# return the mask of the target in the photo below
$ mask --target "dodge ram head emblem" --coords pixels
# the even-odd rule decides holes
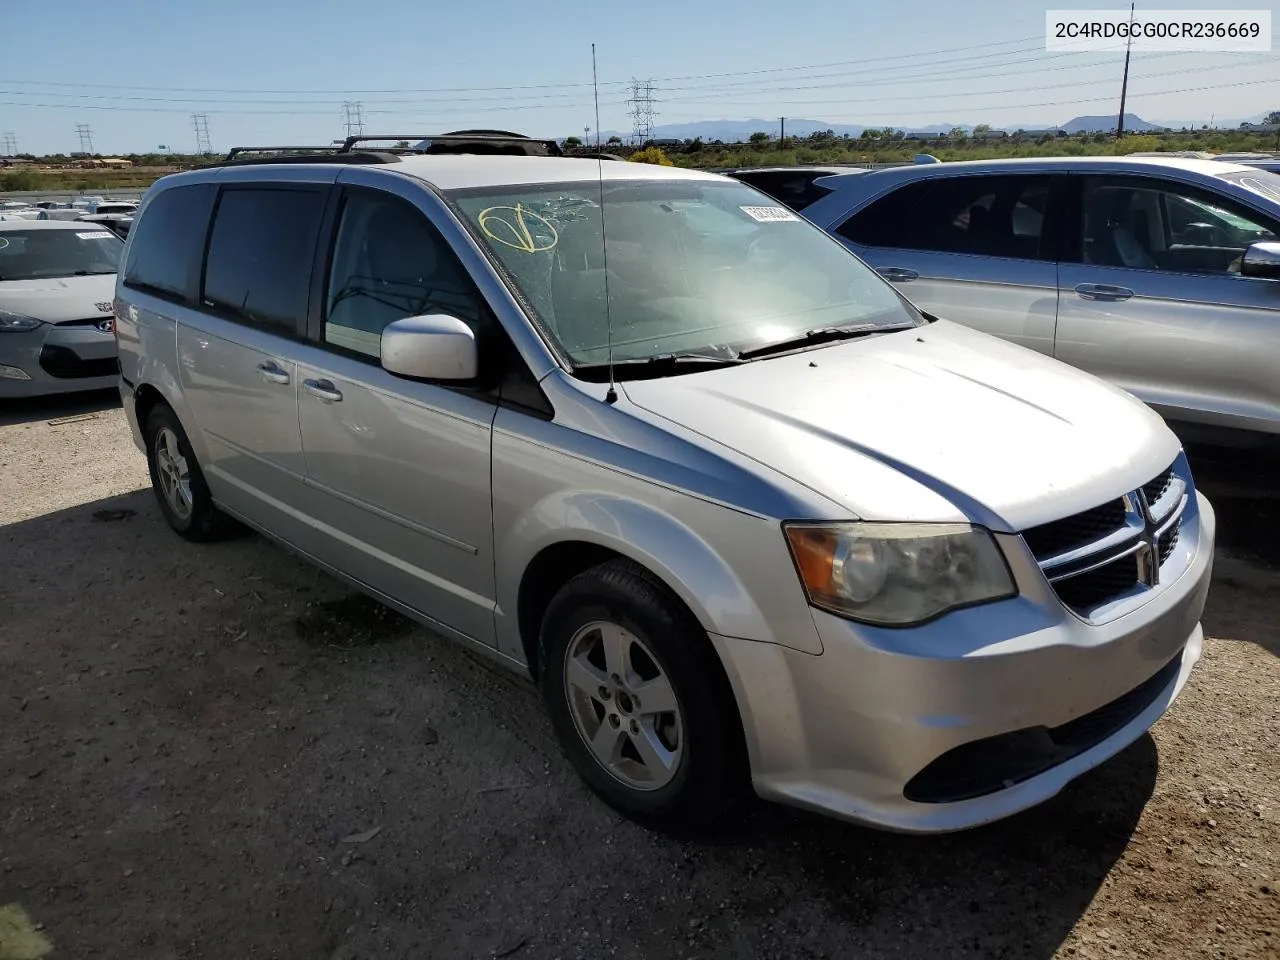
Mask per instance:
[[[94,305],[99,311],[107,313],[112,312],[112,302],[98,302]]]

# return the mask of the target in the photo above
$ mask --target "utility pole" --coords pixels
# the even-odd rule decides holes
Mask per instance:
[[[785,144],[785,117],[780,117],[780,143]]]
[[[1131,49],[1132,43],[1132,25],[1134,17],[1134,12],[1136,1],[1131,3],[1130,29],[1126,44],[1126,52],[1122,85],[1122,90],[1117,130],[1117,140],[1123,139],[1124,131],[1125,114]]]
[[[346,129],[347,136],[363,136],[365,132],[363,116],[363,103],[349,101],[343,103],[344,124]]]
[[[208,119],[206,114],[201,113],[191,115],[196,141],[196,152],[201,155],[208,155],[213,153],[208,126]]]
[[[7,131],[3,134],[4,148],[4,153],[9,156],[17,156],[17,144],[16,135],[11,131]]]
[[[76,124],[76,133],[79,140],[81,152],[87,155],[94,155],[94,150],[92,136],[92,131],[89,125],[85,124]]]

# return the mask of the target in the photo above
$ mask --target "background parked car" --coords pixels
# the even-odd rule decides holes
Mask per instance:
[[[0,398],[49,394],[114,387],[118,381],[117,352],[112,323],[115,276],[123,245],[116,235],[97,224],[27,221],[0,222]]]
[[[848,166],[817,166],[809,167],[789,166],[748,168],[724,171],[726,175],[752,186],[796,211],[801,210],[830,192],[830,187],[822,185],[821,181],[825,178],[841,174],[865,172],[863,168]]]
[[[922,309],[1043,352],[1104,377],[1140,397],[1170,419],[1204,429],[1215,440],[1280,440],[1280,242],[1280,176],[1251,167],[1191,159],[1078,158],[973,162],[912,166],[833,177],[818,183],[832,192],[805,209],[804,215],[842,240]]]

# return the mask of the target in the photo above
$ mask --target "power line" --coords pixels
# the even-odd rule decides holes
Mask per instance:
[[[208,126],[208,116],[202,112],[190,115],[195,135],[197,154],[210,155],[213,151]]]
[[[100,89],[155,91],[182,93],[310,94],[343,96],[406,93],[454,93],[557,89],[589,89],[593,85],[586,82],[480,87],[459,87],[315,90],[232,88],[206,88],[104,84],[86,84],[64,81],[35,81],[27,79],[12,80],[0,79],[0,83],[13,85],[74,87]],[[882,63],[900,60],[910,60],[916,63],[938,54],[986,49],[1043,40],[1043,33],[1027,37],[903,54],[816,64],[797,65],[708,74],[654,78],[650,82],[658,83],[780,73],[857,64]],[[633,81],[600,81],[600,86],[629,87]],[[966,57],[961,59],[974,59],[979,57]]]
[[[77,124],[75,130],[79,141],[81,154],[92,155],[95,153],[92,139],[92,130],[88,124]]]
[[[864,99],[837,98],[833,99],[777,100],[771,97],[767,103],[774,104],[801,105],[875,103],[919,100],[920,94],[907,94],[899,96],[875,96]],[[1105,77],[1100,79],[1047,84],[1038,86],[1021,86],[1018,92],[1024,92],[1107,85],[1114,84],[1114,77]],[[929,100],[944,100],[1008,94],[1007,89],[991,89],[927,95]],[[1201,68],[1198,73],[1224,69],[1238,70],[1244,67],[1274,62],[1269,56],[1244,63],[1231,63]],[[1172,70],[1140,76],[1134,79],[1156,79],[1173,76],[1182,76],[1186,74],[1186,70]],[[727,105],[744,106],[752,105],[717,97],[715,102]]]

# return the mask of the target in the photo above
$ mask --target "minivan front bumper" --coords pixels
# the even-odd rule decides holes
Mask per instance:
[[[1141,736],[1172,704],[1201,654],[1203,636],[1199,622],[1210,582],[1215,521],[1210,503],[1197,493],[1193,522],[1184,527],[1181,573],[1139,608],[1106,624],[1089,624],[1065,610],[1034,568],[1014,569],[1021,595],[1008,601],[957,611],[928,624],[905,631],[872,628],[813,611],[824,653],[814,656],[774,644],[712,636],[737,697],[747,738],[756,792],[765,798],[896,831],[922,833],[955,831],[994,821],[1040,803]]]

